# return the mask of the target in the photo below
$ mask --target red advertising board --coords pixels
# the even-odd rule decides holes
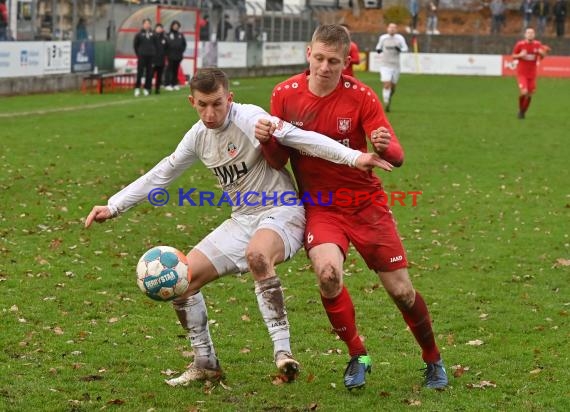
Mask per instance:
[[[570,56],[548,56],[539,62],[538,71],[538,77],[570,77]],[[516,64],[510,55],[503,55],[502,70],[502,76],[514,76],[516,73]]]

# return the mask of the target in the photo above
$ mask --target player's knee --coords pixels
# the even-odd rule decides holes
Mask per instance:
[[[342,287],[342,269],[338,268],[332,263],[325,263],[317,269],[317,278],[318,276],[320,290],[323,296],[330,298],[337,296],[340,292]]]
[[[391,297],[398,307],[402,309],[407,310],[413,307],[415,300],[415,292],[413,288],[405,285],[401,285],[389,291]]]
[[[253,275],[257,275],[258,274],[263,275],[269,273],[270,266],[268,258],[262,253],[258,251],[252,250],[248,250],[246,253],[246,259],[249,268]]]

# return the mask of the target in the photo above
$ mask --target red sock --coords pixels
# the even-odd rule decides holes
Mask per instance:
[[[520,112],[524,112],[524,106],[526,95],[520,95],[519,98],[519,110]]]
[[[529,95],[527,95],[525,100],[523,104],[523,112],[526,112],[528,109],[530,105],[531,100],[531,96]]]
[[[431,321],[426,304],[421,295],[416,291],[416,298],[413,306],[408,310],[400,308],[405,321],[411,330],[416,340],[422,349],[422,357],[424,361],[432,363],[441,360],[440,353],[435,342]]]
[[[366,349],[363,344],[358,334],[355,321],[355,311],[353,303],[347,289],[343,286],[341,293],[336,297],[331,299],[321,296],[322,302],[330,322],[337,335],[345,342],[348,348],[350,356],[362,355],[367,353]]]

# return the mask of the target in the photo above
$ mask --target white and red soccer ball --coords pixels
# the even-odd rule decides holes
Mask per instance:
[[[138,262],[136,270],[137,274],[137,283],[142,292],[154,300],[166,301],[174,299],[184,294],[188,289],[191,278],[191,274],[186,255],[180,251],[170,246],[157,246],[145,252]]]

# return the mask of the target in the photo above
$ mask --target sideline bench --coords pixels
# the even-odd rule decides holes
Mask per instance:
[[[83,93],[96,93],[101,94],[105,92],[112,92],[116,89],[122,89],[133,88],[136,80],[136,73],[100,73],[94,74],[94,73],[87,76],[82,79],[82,85],[81,89]]]

